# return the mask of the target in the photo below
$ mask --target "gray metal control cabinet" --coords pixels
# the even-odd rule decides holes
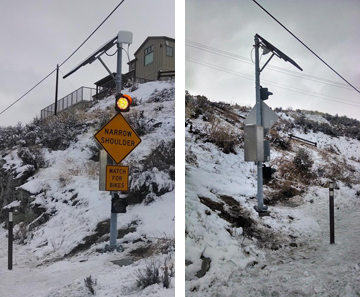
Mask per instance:
[[[264,150],[264,142],[263,138],[264,134],[264,128],[261,126],[254,125],[250,124],[251,125],[245,125],[244,130],[244,154],[245,152],[244,160],[246,161],[263,162],[265,161]]]

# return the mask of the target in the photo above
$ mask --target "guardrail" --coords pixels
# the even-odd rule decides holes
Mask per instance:
[[[295,136],[293,134],[289,134],[290,139],[294,139],[305,143],[308,144],[312,145],[316,147],[317,147],[317,143],[315,142],[310,141],[306,139]]]
[[[87,87],[80,87],[80,88],[64,97],[57,102],[57,111],[58,113],[70,108],[71,107],[81,102],[87,101],[89,102],[93,100],[92,96],[96,93],[96,89]],[[44,119],[55,114],[55,103],[54,103],[41,110],[41,119]]]

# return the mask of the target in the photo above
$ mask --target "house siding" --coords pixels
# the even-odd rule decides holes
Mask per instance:
[[[157,74],[159,70],[175,70],[175,42],[166,38],[161,37],[157,38],[155,37],[151,37],[139,48],[136,54],[136,76],[148,80],[157,80]],[[153,62],[147,65],[144,65],[145,56],[144,51],[147,48],[152,45],[153,47]],[[166,41],[168,45],[174,48],[174,53],[173,57],[166,56]]]

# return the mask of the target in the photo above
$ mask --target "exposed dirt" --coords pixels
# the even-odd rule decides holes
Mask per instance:
[[[207,206],[221,218],[229,222],[232,226],[237,228],[242,227],[245,236],[250,239],[255,238],[258,246],[268,248],[273,250],[277,250],[282,247],[287,245],[291,242],[289,238],[272,230],[270,226],[264,225],[261,220],[253,219],[249,210],[241,207],[240,203],[231,196],[224,195],[220,195],[217,197],[223,201],[221,202],[217,202],[209,198],[199,196],[200,202]],[[231,228],[226,230],[233,236]]]

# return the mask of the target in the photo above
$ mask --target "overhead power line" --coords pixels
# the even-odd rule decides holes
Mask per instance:
[[[356,102],[351,101],[336,97],[325,95],[318,93],[305,90],[286,85],[263,79],[262,81],[266,82],[270,85],[293,92],[294,92],[310,96],[319,98],[325,100],[353,106],[358,107],[360,107]],[[220,71],[237,76],[250,80],[254,81],[254,76],[245,74],[228,69],[215,65],[202,61],[197,60],[186,56],[186,60],[200,65]],[[333,98],[334,99],[329,99],[329,98]],[[333,100],[336,99],[338,100]],[[342,101],[337,101],[340,100]]]
[[[346,89],[353,90],[353,88],[345,84],[315,76],[304,74],[289,70],[288,69],[271,65],[267,65],[267,69],[278,72],[296,77],[305,79],[325,84],[332,86]],[[199,43],[188,40],[186,40],[186,45],[191,47],[217,55],[221,56],[251,65],[255,64],[251,59],[235,54],[219,49],[215,48]]]
[[[359,93],[360,93],[360,91],[354,86],[349,82],[335,70],[319,56],[304,43],[296,36],[289,30],[279,21],[273,16],[263,7],[257,2],[258,1],[252,0],[273,19],[289,33],[305,47],[314,55],[327,66],[343,80],[350,86]]]
[[[60,67],[66,63],[93,35],[107,20],[121,5],[125,0],[122,0],[110,13],[96,28],[70,55],[58,66]],[[0,112],[0,116],[2,114],[23,98],[33,90],[44,81],[52,74],[56,71],[56,68],[46,76],[28,91],[23,95],[3,110]]]
[[[51,72],[39,82],[23,95],[2,111],[1,110],[0,115],[10,108],[19,101],[32,91],[34,89],[45,80],[52,74],[56,71],[56,68]]]
[[[107,20],[121,5],[125,0],[122,0],[113,10],[100,24],[80,45],[71,55],[62,62],[59,66],[60,67],[65,63],[81,48],[92,36]]]

